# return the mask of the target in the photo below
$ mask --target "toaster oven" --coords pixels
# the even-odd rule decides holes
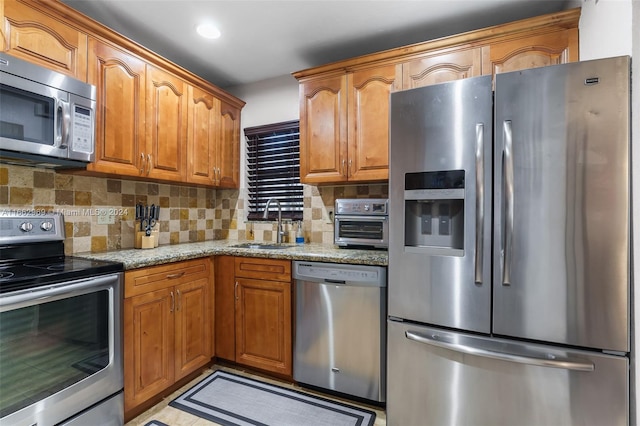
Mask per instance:
[[[369,248],[387,249],[389,240],[388,211],[388,199],[337,199],[335,203],[334,234],[334,243],[340,247]]]

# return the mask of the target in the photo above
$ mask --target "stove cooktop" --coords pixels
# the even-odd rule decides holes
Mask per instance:
[[[125,269],[121,263],[101,261],[72,256],[56,256],[47,258],[28,260],[6,264],[0,264],[0,294],[50,284],[84,278],[111,273],[121,272]]]

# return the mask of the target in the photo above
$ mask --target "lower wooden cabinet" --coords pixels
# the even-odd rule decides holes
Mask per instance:
[[[177,381],[207,364],[212,358],[212,336],[213,332],[211,259],[207,258],[174,263],[129,271],[125,273],[124,326],[125,386],[125,412],[132,410],[167,389]]]
[[[216,356],[244,365],[286,376],[292,376],[292,303],[291,262],[287,260],[222,256],[216,258]]]

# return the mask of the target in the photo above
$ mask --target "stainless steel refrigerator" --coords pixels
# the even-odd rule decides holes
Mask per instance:
[[[630,337],[630,58],[619,57],[498,74],[493,81],[488,75],[391,94],[390,157],[390,239],[389,252],[387,420],[389,425],[624,425],[630,423]]]

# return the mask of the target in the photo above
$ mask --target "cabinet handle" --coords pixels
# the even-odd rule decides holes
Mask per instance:
[[[141,155],[140,168],[140,174],[144,174],[145,162],[145,155],[142,151]]]
[[[149,175],[152,169],[152,156],[149,154],[147,154],[148,166],[147,172],[147,176]]]
[[[213,167],[212,170],[212,180],[214,184],[218,183],[216,182],[217,176],[216,167]]]
[[[174,312],[175,302],[174,294],[172,290],[170,293],[171,301],[170,312]]]
[[[234,294],[235,300],[238,300],[238,296],[237,292],[238,286],[238,282],[235,282],[234,290]]]
[[[349,159],[348,164],[348,168],[347,177],[348,177],[353,175],[352,168],[352,159]]]
[[[182,277],[185,273],[184,271],[182,272],[171,274],[166,275],[166,278],[169,279],[176,279]]]
[[[221,170],[218,166],[217,171],[217,184],[219,185],[221,181]]]
[[[176,311],[182,310],[181,309],[181,294],[179,290],[176,290],[177,294],[177,298],[178,302],[177,303],[177,307]]]
[[[346,159],[343,159],[342,162],[342,175],[346,177],[347,176],[346,171]]]

